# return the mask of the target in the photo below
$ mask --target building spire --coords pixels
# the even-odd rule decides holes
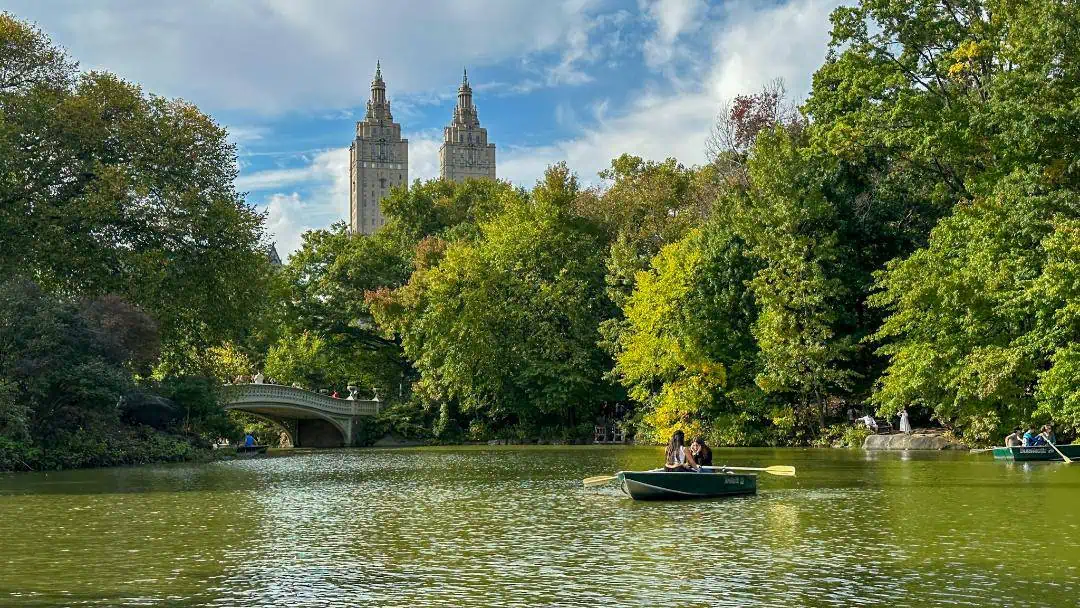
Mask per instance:
[[[377,60],[377,66],[374,78],[371,83],[371,97],[367,104],[367,118],[374,119],[383,119],[392,120],[392,116],[390,112],[390,105],[386,97],[386,88],[381,71],[381,61]]]
[[[472,91],[468,81],[467,70],[463,68],[463,79],[458,91],[457,104],[454,111],[454,116],[453,123],[470,127],[479,125],[475,107],[472,102]]]

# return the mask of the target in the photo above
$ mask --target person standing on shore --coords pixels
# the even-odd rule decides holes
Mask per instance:
[[[908,434],[912,434],[912,429],[909,421],[908,414],[905,408],[900,411],[900,419],[899,430],[903,433]]]

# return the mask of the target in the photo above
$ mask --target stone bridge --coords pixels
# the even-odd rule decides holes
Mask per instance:
[[[338,399],[299,388],[272,384],[234,384],[223,387],[223,405],[226,410],[240,410],[279,424],[286,429],[293,447],[332,447],[351,446],[356,444],[359,417],[378,415],[380,404],[377,394],[370,400],[358,399],[355,387],[350,387],[351,394],[345,399]]]

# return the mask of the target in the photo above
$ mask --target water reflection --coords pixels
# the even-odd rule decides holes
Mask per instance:
[[[279,606],[576,605],[590,604],[783,606],[1060,604],[1077,596],[1077,557],[1060,548],[1075,546],[1080,536],[1072,506],[1080,496],[1080,467],[1010,465],[966,454],[883,453],[837,450],[716,450],[716,462],[752,466],[795,464],[799,478],[761,476],[758,496],[685,503],[639,503],[624,497],[614,485],[584,490],[579,480],[590,475],[655,466],[659,448],[548,448],[464,448],[325,452],[289,458],[243,460],[199,466],[151,467],[0,477],[0,604],[27,605]],[[1054,561],[1028,557],[1054,554]]]

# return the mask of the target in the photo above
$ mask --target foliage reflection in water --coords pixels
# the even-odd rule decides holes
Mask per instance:
[[[0,605],[262,606],[575,605],[605,601],[626,605],[901,606],[1016,604],[1074,605],[1080,589],[1080,558],[1069,550],[1080,542],[1080,530],[1072,508],[1080,498],[1080,468],[1056,463],[1003,464],[983,455],[923,453],[904,454],[833,450],[716,450],[715,462],[753,466],[795,464],[799,478],[761,476],[758,496],[684,503],[638,503],[623,497],[616,487],[582,489],[580,479],[596,474],[654,466],[662,456],[658,448],[578,447],[482,448],[333,451],[301,456],[191,465],[0,476]],[[699,568],[686,569],[691,556]]]

